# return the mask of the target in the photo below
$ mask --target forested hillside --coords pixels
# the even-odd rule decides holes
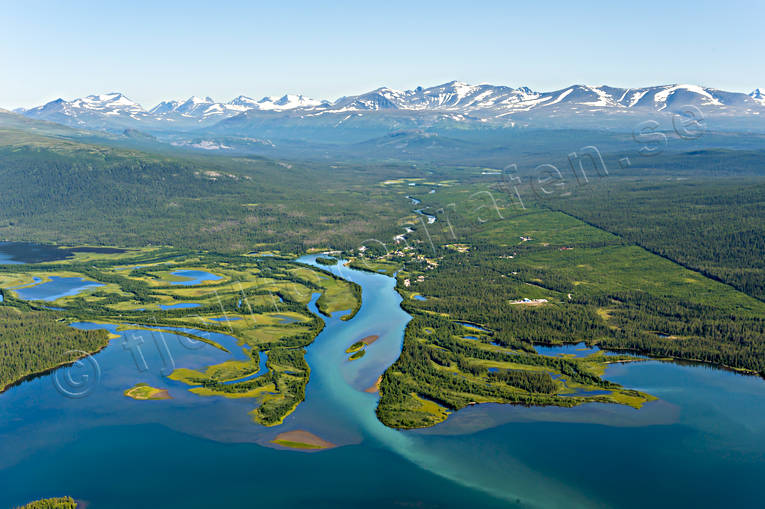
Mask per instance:
[[[619,235],[652,251],[735,287],[765,301],[765,179],[717,179],[669,181],[642,180],[637,182],[611,179],[583,189],[571,197],[549,202],[551,206]]]
[[[265,245],[291,251],[299,251],[311,246],[351,246],[369,234],[392,235],[403,201],[378,199],[387,191],[377,184],[386,176],[409,175],[409,169],[395,166],[366,168],[366,173],[344,165],[293,165],[254,157],[234,158],[188,155],[185,159],[174,155],[152,154],[16,133],[0,142],[0,238],[75,244],[79,243],[141,246],[149,244],[239,252]]]

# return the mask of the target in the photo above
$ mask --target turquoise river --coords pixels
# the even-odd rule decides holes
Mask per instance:
[[[479,405],[457,412],[442,424],[429,429],[403,432],[385,427],[374,416],[378,395],[364,392],[399,355],[408,316],[401,308],[393,277],[350,269],[339,264],[330,270],[363,287],[363,307],[351,321],[325,316],[326,327],[308,349],[307,360],[312,370],[305,400],[281,427],[265,428],[250,420],[254,401],[194,396],[183,384],[165,378],[176,367],[198,368],[240,355],[234,347],[231,354],[173,333],[122,329],[104,350],[77,364],[20,384],[0,395],[0,507],[10,507],[38,498],[67,494],[88,503],[88,508],[297,507],[562,507],[761,507],[765,465],[765,380],[705,366],[648,361],[614,365],[605,372],[608,379],[659,397],[640,410],[616,405],[588,404],[574,409]],[[309,453],[282,448],[270,443],[278,433],[305,429],[341,447]],[[168,389],[173,400],[137,401],[122,396],[124,390],[140,382]],[[360,360],[348,363],[345,349],[358,339],[374,334],[381,336]],[[210,337],[227,347],[236,341],[222,333]],[[80,328],[115,327],[81,323]],[[315,265],[315,256],[299,259]],[[309,308],[317,314],[314,297]]]

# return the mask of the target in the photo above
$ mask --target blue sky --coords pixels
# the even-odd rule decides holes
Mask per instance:
[[[628,87],[680,82],[748,92],[758,87],[765,88],[765,31],[761,26],[765,16],[765,1],[657,1],[437,2],[281,2],[277,4],[239,1],[197,2],[126,2],[34,1],[0,2],[2,26],[0,33],[0,107],[11,108],[36,105],[60,97],[68,99],[94,93],[120,91],[149,108],[163,99],[203,95],[226,101],[242,93],[255,98],[293,92],[327,100],[384,86],[399,88],[434,85],[455,79],[471,83],[490,83],[552,91],[574,83]]]

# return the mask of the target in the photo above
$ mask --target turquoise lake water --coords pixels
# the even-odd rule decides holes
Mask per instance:
[[[408,315],[400,308],[392,277],[337,266],[330,270],[362,285],[364,301],[360,312],[350,321],[324,317],[327,326],[308,349],[307,359],[312,371],[305,402],[277,428],[265,428],[250,421],[253,401],[197,397],[164,376],[177,367],[197,368],[247,355],[229,335],[209,333],[209,337],[229,349],[230,353],[172,333],[128,330],[93,358],[98,367],[87,361],[23,383],[0,395],[0,507],[8,507],[44,496],[67,494],[91,502],[91,508],[180,507],[564,507],[755,507],[761,505],[761,487],[765,474],[765,380],[711,368],[652,361],[613,365],[607,369],[606,378],[661,398],[639,410],[616,405],[591,404],[573,408],[528,408],[493,404],[472,406],[452,415],[445,423],[429,429],[404,432],[386,428],[375,418],[376,395],[363,392],[399,355]],[[341,446],[314,454],[281,449],[269,443],[278,433],[293,429],[305,429]],[[134,401],[121,393],[139,381],[168,390],[174,400]],[[346,347],[371,334],[380,335],[359,361],[347,362]],[[574,344],[566,350],[544,353],[582,353]],[[308,307],[317,314],[315,295]],[[82,391],[88,389],[81,398],[65,397]],[[311,264],[315,256],[300,259]]]

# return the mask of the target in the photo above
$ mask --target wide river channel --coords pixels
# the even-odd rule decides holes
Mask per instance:
[[[705,366],[648,361],[609,366],[607,379],[659,397],[639,410],[617,405],[591,404],[572,409],[479,405],[457,412],[444,423],[429,429],[403,432],[384,427],[374,415],[378,395],[364,392],[399,355],[408,316],[401,308],[393,277],[350,269],[339,264],[330,270],[363,287],[363,306],[350,321],[324,317],[327,326],[308,349],[307,360],[312,371],[305,400],[281,427],[265,428],[253,422],[247,413],[256,405],[253,400],[195,396],[182,384],[165,377],[175,367],[198,368],[241,356],[231,336],[210,333],[210,338],[229,348],[232,353],[175,334],[171,331],[121,330],[105,349],[78,364],[22,383],[0,395],[0,507],[10,507],[38,498],[67,494],[89,503],[89,508],[312,507],[724,507],[761,506],[765,467],[765,380]],[[278,433],[305,429],[341,447],[309,453],[277,447],[271,442]],[[140,382],[169,390],[172,400],[138,401],[123,396],[123,391]],[[360,360],[347,362],[346,347],[372,334],[381,336]],[[114,326],[80,323],[78,327],[116,330]],[[316,266],[314,255],[298,260]],[[316,314],[315,296],[308,307]],[[143,357],[135,358],[137,344]]]

